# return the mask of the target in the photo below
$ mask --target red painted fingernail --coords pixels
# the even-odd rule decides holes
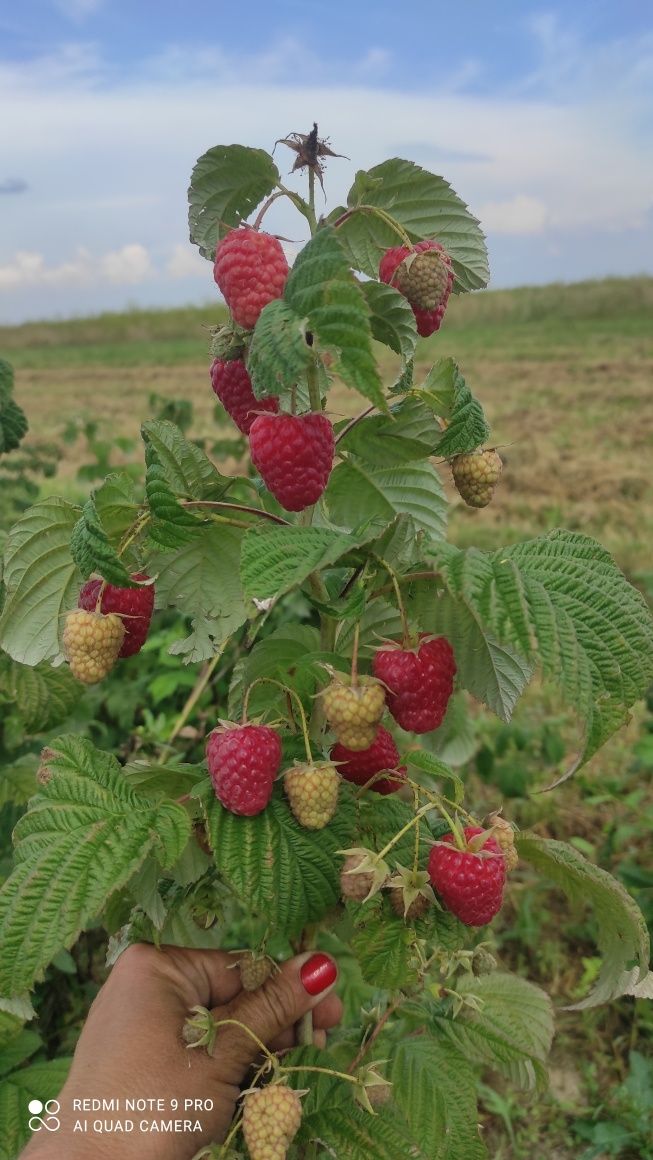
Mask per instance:
[[[328,988],[335,980],[337,976],[337,966],[331,957],[323,953],[316,953],[304,963],[300,970],[300,976],[302,984],[309,995],[316,996]]]

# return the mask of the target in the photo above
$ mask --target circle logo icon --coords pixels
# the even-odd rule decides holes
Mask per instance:
[[[60,1121],[58,1117],[60,1110],[60,1103],[56,1100],[50,1100],[45,1102],[35,1099],[29,1102],[28,1109],[30,1116],[28,1125],[31,1132],[37,1132],[43,1130],[54,1132],[58,1131],[60,1127]]]

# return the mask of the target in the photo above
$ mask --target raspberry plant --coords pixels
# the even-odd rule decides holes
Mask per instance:
[[[264,1061],[226,1142],[208,1151],[215,1156],[259,1155],[259,1103],[292,1109],[275,1142],[280,1157],[479,1160],[487,1154],[477,1123],[477,1079],[489,1067],[524,1089],[543,1086],[554,1021],[548,995],[527,981],[497,968],[483,927],[512,895],[511,878],[524,863],[593,910],[604,966],[580,1008],[651,991],[648,936],[642,916],[624,888],[571,845],[516,831],[499,813],[478,819],[461,775],[441,759],[442,718],[454,729],[470,698],[506,721],[536,670],[553,681],[578,717],[578,751],[566,775],[588,760],[624,722],[651,680],[653,630],[645,603],[597,541],[563,530],[488,552],[447,542],[447,502],[441,476],[451,462],[464,499],[478,507],[490,502],[500,467],[483,410],[454,361],[440,358],[424,376],[414,370],[418,338],[438,329],[450,295],[482,289],[489,275],[480,225],[445,180],[399,158],[357,173],[346,204],[317,217],[315,190],[326,157],[335,155],[315,129],[286,139],[309,178],[306,198],[284,184],[271,154],[237,145],[209,149],[193,170],[189,194],[191,239],[211,263],[232,314],[212,335],[210,384],[250,443],[256,468],[228,475],[167,418],[144,422],[145,487],[123,473],[110,474],[81,507],[52,496],[23,513],[6,539],[0,642],[14,673],[64,674],[66,632],[75,638],[74,668],[79,671],[78,605],[93,624],[119,617],[139,648],[147,632],[153,587],[156,610],[173,609],[186,629],[170,650],[199,671],[183,720],[212,681],[217,693],[205,754],[191,752],[178,725],[168,746],[123,760],[74,735],[50,743],[37,790],[15,830],[15,867],[0,893],[0,995],[10,1020],[31,1018],[30,991],[54,956],[99,915],[111,937],[110,958],[134,940],[246,949],[266,969],[299,949],[319,947],[338,958],[348,1018],[326,1051],[315,1050],[307,1026],[297,1051]],[[266,214],[281,197],[290,201],[311,234],[290,268]],[[200,1009],[187,1024],[186,1039],[196,1050],[220,1034]],[[334,422],[329,399],[334,379],[351,392],[351,417]],[[378,343],[395,358],[395,377],[384,384],[376,361]]]

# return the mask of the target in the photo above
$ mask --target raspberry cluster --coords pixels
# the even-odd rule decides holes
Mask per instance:
[[[125,588],[112,585],[98,579],[87,581],[81,588],[78,599],[78,607],[90,612],[98,611],[104,614],[116,613],[121,619],[124,627],[124,637],[118,656],[122,658],[134,655],[140,651],[147,638],[154,606],[155,594],[154,586],[144,572],[133,573],[130,579],[140,582],[142,586],[135,588]]]
[[[393,286],[407,298],[413,310],[419,335],[426,338],[438,330],[442,322],[454,281],[454,275],[450,257],[438,242],[428,239],[416,243],[413,247],[404,246],[394,247],[386,251],[381,260],[379,268],[379,279]]]

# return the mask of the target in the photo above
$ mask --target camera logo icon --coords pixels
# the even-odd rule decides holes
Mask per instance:
[[[33,1132],[37,1132],[43,1130],[54,1132],[58,1131],[60,1127],[60,1121],[58,1117],[60,1110],[60,1105],[58,1101],[53,1099],[44,1103],[37,1099],[29,1101],[28,1108],[30,1115],[28,1127]]]

